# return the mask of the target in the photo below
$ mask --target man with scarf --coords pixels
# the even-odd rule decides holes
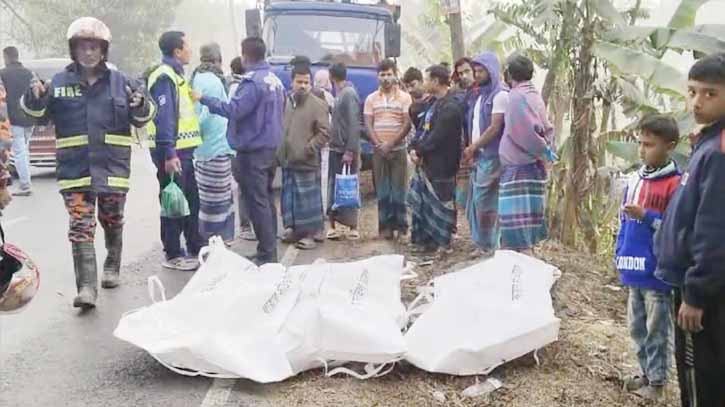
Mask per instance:
[[[499,223],[502,248],[532,254],[534,246],[548,236],[545,220],[545,194],[547,175],[545,162],[554,160],[553,128],[548,119],[545,105],[539,92],[531,82],[535,68],[531,60],[521,55],[516,55],[509,58],[506,64],[505,78],[510,87],[509,98],[509,106],[504,116],[504,131],[499,150],[499,154],[502,166],[499,195]]]
[[[508,92],[501,86],[500,67],[497,55],[489,51],[476,57],[473,61],[476,79],[478,83],[479,94],[468,120],[471,133],[470,145],[465,149],[463,156],[464,165],[472,163],[473,167],[469,183],[466,206],[466,211],[472,238],[478,249],[477,255],[490,255],[497,249],[499,241],[498,224],[498,210],[500,169],[499,146],[504,128],[504,117],[508,104]]]
[[[292,72],[292,94],[287,98],[283,126],[283,140],[277,154],[282,171],[281,209],[285,231],[282,240],[286,243],[294,243],[297,248],[305,250],[313,249],[317,246],[314,238],[321,232],[324,226],[321,181],[320,152],[329,140],[329,107],[325,101],[311,94],[312,86],[312,76],[308,58],[295,58]]]
[[[424,132],[422,136],[414,139],[410,146],[412,160],[416,163],[415,173],[411,181],[408,201],[412,214],[411,242],[419,252],[433,252],[439,249],[448,250],[456,223],[455,198],[456,174],[459,168],[461,149],[460,139],[463,131],[464,112],[462,106],[450,89],[450,71],[444,66],[436,65],[427,69],[425,87],[428,94],[436,99],[425,114],[423,126]]]
[[[232,188],[232,158],[237,154],[230,147],[226,137],[228,120],[224,117],[210,113],[208,107],[197,103],[195,107],[199,120],[203,143],[194,152],[195,174],[199,192],[200,205],[199,212],[199,233],[205,243],[211,236],[218,235],[226,242],[234,239],[234,218]],[[222,60],[221,50],[218,44],[212,43],[201,47],[201,64],[193,73],[191,81],[193,90],[226,101],[227,97],[224,74],[221,68]]]

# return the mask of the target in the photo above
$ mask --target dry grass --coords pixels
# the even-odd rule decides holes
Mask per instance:
[[[626,325],[626,290],[617,290],[617,277],[608,260],[598,260],[587,254],[574,252],[554,243],[547,243],[538,248],[537,256],[559,267],[564,274],[552,290],[557,315],[562,321],[559,341],[539,351],[540,366],[528,355],[498,368],[491,374],[503,381],[505,386],[486,398],[466,399],[461,394],[464,389],[477,381],[475,377],[458,377],[427,373],[403,363],[388,375],[378,379],[362,381],[351,378],[326,378],[318,371],[307,372],[269,389],[270,403],[275,406],[412,406],[505,406],[509,407],[554,406],[579,406],[594,407],[643,406],[649,404],[621,390],[623,377],[635,372],[636,365]],[[414,298],[416,285],[425,284],[429,279],[460,267],[460,263],[468,261],[473,250],[464,224],[459,226],[459,238],[455,241],[453,254],[434,260],[434,264],[418,269],[420,277],[412,282],[404,282],[403,297],[407,303]],[[357,245],[364,246],[376,237],[376,211],[373,203],[368,203],[363,211],[361,229],[364,239]],[[666,400],[658,405],[674,407],[679,404],[676,386],[673,381],[669,386]],[[447,400],[441,403],[433,397],[433,392],[443,393]],[[395,251],[409,255],[406,245],[399,244]]]

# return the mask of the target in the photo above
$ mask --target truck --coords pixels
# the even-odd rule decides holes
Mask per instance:
[[[294,56],[307,56],[312,62],[313,75],[316,70],[325,68],[335,62],[344,62],[348,68],[348,79],[356,89],[363,104],[368,95],[378,89],[377,66],[383,59],[400,57],[401,48],[401,27],[399,23],[401,7],[390,0],[356,1],[352,0],[332,1],[309,0],[287,1],[266,0],[258,2],[258,7],[245,12],[247,35],[264,38],[267,48],[267,58],[274,72],[283,82],[287,90],[291,88],[290,62]],[[372,149],[364,133],[362,138],[363,166],[367,166]]]

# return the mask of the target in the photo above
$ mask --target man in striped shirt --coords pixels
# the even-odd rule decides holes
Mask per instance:
[[[399,88],[397,81],[397,68],[394,61],[385,59],[378,67],[379,90],[369,95],[364,104],[364,118],[370,139],[375,148],[373,159],[373,170],[378,202],[379,234],[386,239],[394,239],[396,230],[399,237],[407,234],[408,228],[406,204],[406,197],[408,184],[407,155],[405,140],[411,128],[410,118],[408,113],[412,102],[411,96]]]

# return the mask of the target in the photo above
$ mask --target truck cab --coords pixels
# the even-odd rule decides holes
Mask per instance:
[[[267,46],[268,60],[274,71],[284,84],[287,90],[291,88],[290,62],[294,56],[308,56],[313,63],[313,72],[337,62],[344,62],[348,68],[348,79],[355,87],[362,103],[378,87],[377,76],[377,66],[384,58],[395,58],[400,56],[401,30],[397,22],[400,15],[400,6],[390,5],[384,0],[366,4],[349,0],[341,2],[325,1],[267,1],[259,9],[247,10],[246,17],[247,35],[263,37]],[[372,153],[370,146],[363,142],[363,153]]]

